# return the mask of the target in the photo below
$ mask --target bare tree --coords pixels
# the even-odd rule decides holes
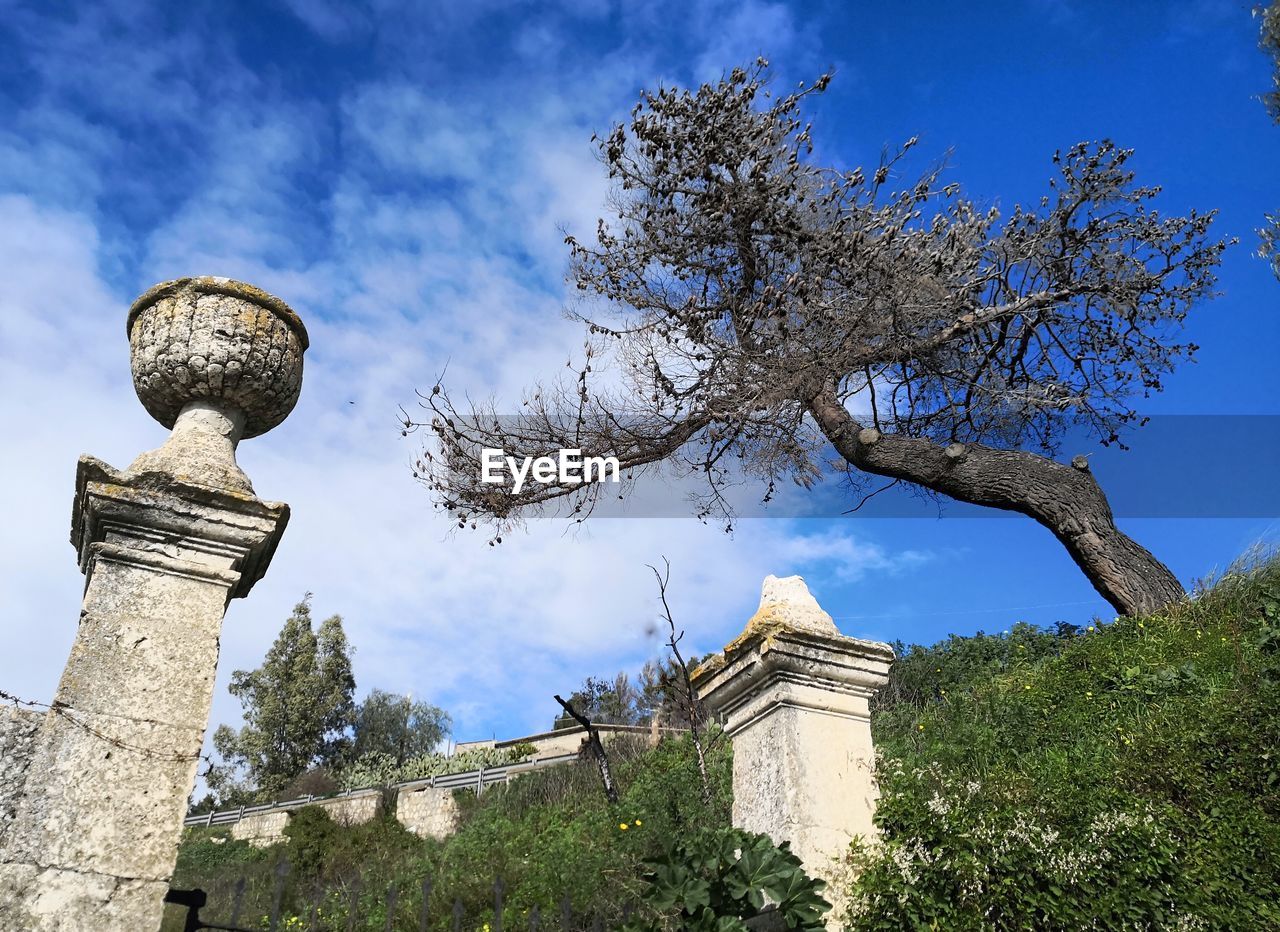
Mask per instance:
[[[913,180],[903,177],[910,141],[868,173],[812,164],[811,126],[800,115],[806,98],[827,88],[830,74],[781,98],[767,94],[764,60],[695,91],[667,88],[644,94],[628,120],[598,142],[613,188],[611,222],[600,221],[594,244],[567,237],[580,304],[572,311],[589,332],[585,360],[572,375],[528,390],[521,418],[502,419],[493,404],[456,404],[442,385],[423,396],[441,449],[424,451],[415,471],[463,526],[486,520],[501,529],[549,506],[581,521],[614,485],[527,483],[523,489],[481,482],[481,451],[487,447],[535,457],[569,446],[591,456],[616,456],[630,479],[663,466],[705,479],[697,513],[732,518],[725,486],[745,474],[768,482],[767,500],[780,479],[812,484],[829,449],[851,484],[879,475],[966,502],[1026,514],[1053,532],[1102,595],[1121,613],[1150,612],[1184,595],[1169,569],[1116,528],[1107,499],[1081,456],[1068,465],[1053,460],[1065,427],[1081,424],[1109,444],[1140,418],[1131,403],[1162,388],[1162,380],[1195,346],[1174,340],[1189,307],[1211,294],[1224,243],[1207,239],[1212,213],[1165,216],[1148,207],[1158,189],[1134,184],[1129,152],[1109,142],[1077,145],[1053,157],[1058,173],[1035,208],[981,209],[934,167]]]
[[[664,569],[660,572],[654,565],[647,565],[653,572],[658,585],[664,619],[669,627],[667,645],[675,661],[675,674],[680,680],[672,684],[683,715],[688,723],[690,737],[694,746],[702,787],[703,800],[709,805],[713,798],[706,763],[706,752],[702,737],[703,731],[702,708],[693,685],[689,668],[679,648],[679,642],[683,639],[684,631],[677,632],[667,595],[670,578],[670,562],[663,556]]]

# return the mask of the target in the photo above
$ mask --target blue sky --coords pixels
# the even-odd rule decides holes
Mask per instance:
[[[600,521],[576,536],[542,521],[491,549],[482,535],[451,537],[408,472],[418,441],[399,437],[395,413],[448,362],[453,385],[514,403],[523,384],[556,371],[582,343],[577,328],[560,317],[566,256],[560,228],[589,233],[608,193],[589,138],[625,115],[642,87],[699,82],[765,54],[781,87],[834,66],[837,80],[812,109],[819,159],[857,165],[915,134],[928,158],[950,153],[950,176],[981,202],[1032,201],[1045,189],[1053,150],[1104,136],[1134,148],[1139,181],[1164,185],[1163,210],[1220,209],[1219,233],[1242,238],[1222,265],[1221,297],[1196,309],[1187,330],[1203,350],[1146,409],[1154,414],[1277,414],[1280,285],[1251,253],[1263,211],[1280,208],[1280,136],[1255,97],[1270,85],[1248,3],[723,3],[718,0],[412,3],[389,0],[155,3],[0,4],[0,428],[5,444],[0,551],[0,688],[47,701],[71,644],[81,584],[66,537],[76,455],[88,451],[120,467],[164,438],[134,399],[128,376],[125,308],[149,284],[187,274],[241,277],[279,295],[301,312],[313,336],[301,403],[282,428],[241,446],[241,461],[262,496],[290,502],[295,516],[266,581],[227,614],[214,721],[236,721],[237,707],[224,690],[232,669],[256,665],[294,601],[311,589],[318,614],[342,613],[356,647],[357,682],[419,695],[454,711],[459,741],[546,727],[556,711],[551,696],[590,675],[636,668],[661,648],[649,632],[657,608],[645,563],[672,559],[674,607],[696,650],[718,649],[752,613],[764,574],[800,573],[848,635],[921,641],[1024,621],[1085,620],[1108,611],[1048,532],[1021,519],[748,519],[730,537],[690,519]],[[1280,528],[1260,518],[1123,520],[1122,525],[1191,583]],[[1168,453],[1166,469],[1193,472],[1206,489],[1232,482],[1234,470],[1199,433]]]

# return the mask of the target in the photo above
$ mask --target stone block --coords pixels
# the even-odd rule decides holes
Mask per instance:
[[[454,796],[455,790],[427,786],[413,789],[402,789],[397,795],[396,818],[409,830],[422,837],[440,839],[447,838],[457,830],[460,811]]]

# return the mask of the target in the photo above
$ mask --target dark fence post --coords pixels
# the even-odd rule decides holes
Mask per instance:
[[[432,887],[432,882],[429,876],[425,876],[422,881],[422,899],[419,923],[419,932],[427,932],[428,928],[429,910],[429,904]]]
[[[393,932],[395,912],[398,901],[398,887],[397,882],[392,881],[387,890],[386,905],[386,919],[385,928],[386,932]]]
[[[229,924],[235,926],[239,920],[246,884],[246,878],[241,874],[236,883],[234,889],[233,904]]]
[[[453,912],[452,916],[453,922],[452,927],[455,932],[461,932],[463,913],[463,906],[460,899],[455,899],[453,907]]]
[[[540,925],[540,909],[536,904],[531,911],[529,919],[529,928],[530,932],[538,932]]]
[[[289,871],[289,865],[287,859],[281,859],[274,871],[275,879],[272,900],[271,912],[269,922],[269,932],[277,932],[278,928],[283,897],[285,879]]]
[[[320,932],[319,914],[321,901],[323,897],[323,892],[318,879],[313,887],[312,896],[313,900],[309,925],[311,932]]]
[[[503,924],[503,912],[504,908],[503,897],[505,890],[505,885],[502,877],[496,877],[494,884],[494,915],[493,932],[502,932]]]
[[[561,914],[562,928],[563,932],[570,932],[572,924],[572,909],[570,896],[566,893],[562,899],[561,904]]]
[[[348,899],[348,914],[347,919],[346,932],[354,932],[359,904],[360,889],[362,885],[362,879],[358,874],[352,883]]]

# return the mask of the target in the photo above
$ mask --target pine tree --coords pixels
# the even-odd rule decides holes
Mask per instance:
[[[324,726],[324,743],[320,763],[328,767],[336,766],[345,760],[352,744],[351,730],[355,723],[356,706],[353,697],[355,686],[350,657],[351,649],[342,626],[340,615],[333,615],[321,624],[318,634],[318,670],[320,689],[320,717]]]
[[[209,773],[208,783],[224,803],[250,795],[260,798],[270,797],[314,765],[336,763],[346,747],[354,709],[354,684],[347,641],[339,615],[322,622],[318,635],[313,631],[310,605],[311,593],[307,593],[283,626],[258,669],[234,671],[229,691],[242,702],[245,723],[238,732],[225,725],[216,730],[213,744],[224,762]]]

